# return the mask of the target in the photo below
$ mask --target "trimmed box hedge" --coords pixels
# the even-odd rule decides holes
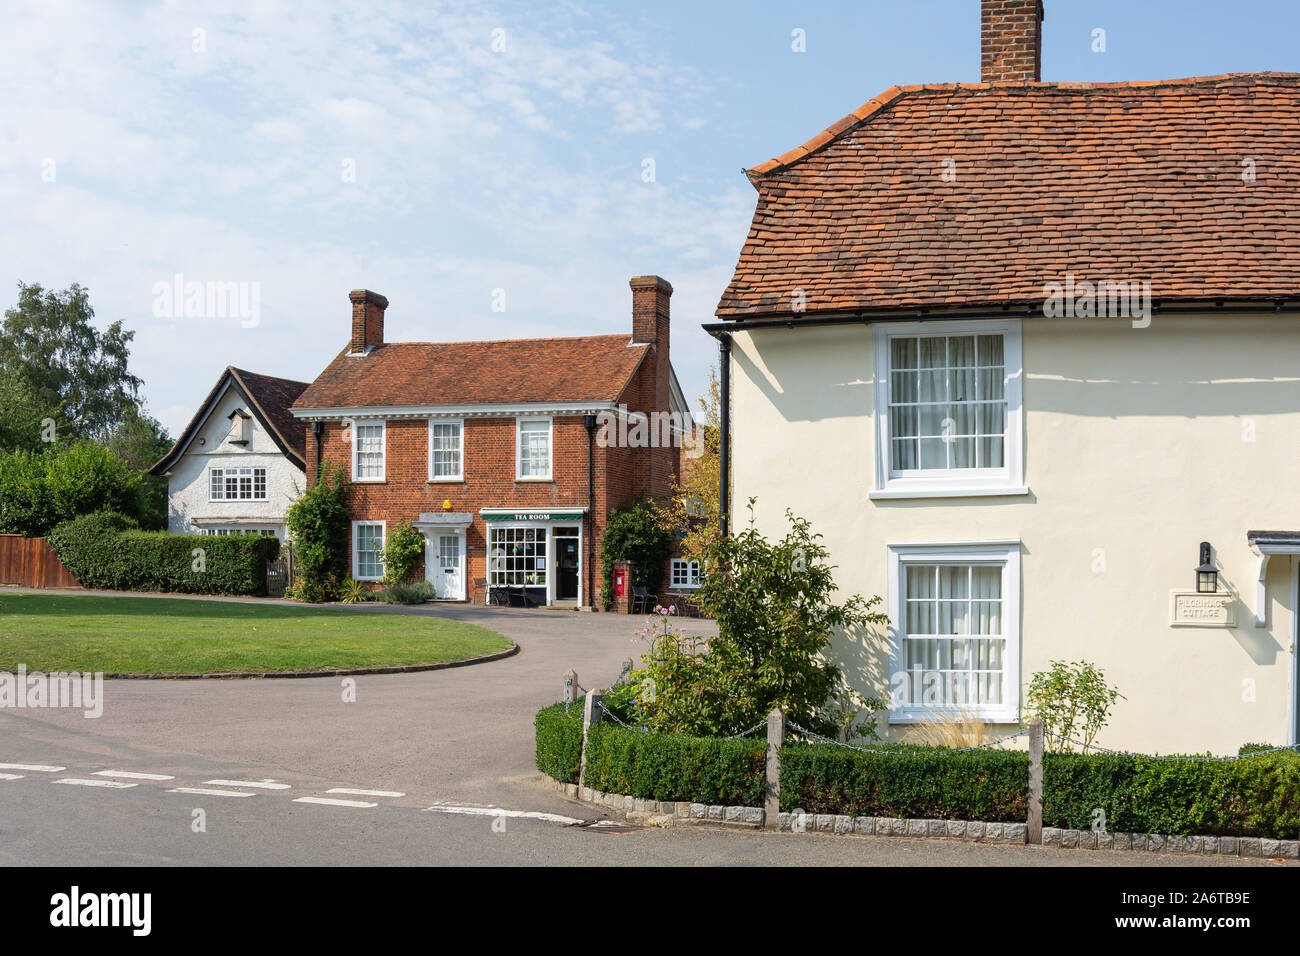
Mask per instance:
[[[585,702],[585,697],[570,705],[568,715],[563,702],[542,709],[535,716],[536,762],[538,769],[544,774],[564,783],[576,783],[578,779],[582,746],[582,719]]]
[[[1300,833],[1300,753],[1286,751],[1226,761],[1166,760],[1103,754],[1045,754],[1043,825],[1063,829],[1090,830],[1096,809],[1104,810],[1106,830],[1183,836],[1206,835],[1293,839]],[[864,753],[827,744],[793,742],[781,747],[780,807],[783,812],[905,818],[1024,822],[1028,814],[1028,753],[987,749],[955,753],[942,748],[881,744],[872,747],[884,753]],[[596,790],[658,800],[724,805],[763,806],[766,744],[762,738],[732,740],[640,733],[606,722],[593,729],[589,743],[587,785]],[[581,754],[583,702],[579,701],[566,717],[562,702],[537,713],[537,765],[542,772],[569,784],[577,781]]]
[[[140,531],[133,520],[111,512],[98,512],[63,522],[51,531],[47,539],[60,561],[85,587],[114,590],[169,592],[223,595],[265,595],[267,565],[279,555],[279,540],[273,536],[247,535],[209,536]],[[202,551],[202,570],[195,571],[195,550]]]
[[[1300,829],[1300,754],[1290,751],[1226,761],[1157,760],[1106,754],[1046,754],[1044,760],[1044,826],[1086,830],[1092,828],[1094,809],[1104,810],[1106,830],[1181,835],[1212,835],[1296,839]]]
[[[585,784],[593,789],[663,801],[683,801],[726,806],[762,806],[765,783],[765,740],[733,740],[635,732],[607,722],[594,727],[590,733]]]
[[[889,754],[870,754],[824,744],[791,743],[781,747],[780,806],[785,813],[798,809],[811,813],[1000,822],[1024,822],[1028,812],[1028,756],[1024,752],[989,750],[955,753],[939,748],[881,745]]]

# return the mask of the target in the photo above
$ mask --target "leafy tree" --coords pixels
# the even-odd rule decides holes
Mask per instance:
[[[1081,732],[1083,748],[1087,750],[1108,720],[1110,709],[1118,699],[1127,699],[1106,681],[1102,671],[1089,662],[1051,661],[1049,671],[1033,673],[1026,696],[1031,716],[1042,719],[1045,731],[1049,734],[1048,745],[1053,752],[1069,751],[1073,748],[1066,738]]]
[[[106,441],[107,447],[122,461],[141,475],[138,511],[140,524],[146,530],[166,530],[168,523],[168,481],[166,477],[149,475],[148,470],[171,449],[172,440],[164,426],[154,418],[139,410],[130,410],[123,421],[114,427]]]
[[[719,635],[705,642],[695,638],[659,639],[645,659],[651,694],[642,696],[641,705],[649,727],[660,732],[724,736],[746,730],[765,719],[773,708],[782,707],[791,721],[825,736],[841,735],[857,714],[845,721],[847,688],[841,671],[825,659],[833,634],[887,623],[887,616],[876,610],[881,599],[854,595],[840,605],[834,602],[835,585],[828,553],[807,521],[786,511],[791,530],[779,542],[769,542],[751,526],[739,535],[715,538],[705,550],[699,596],[704,609],[717,620]],[[864,727],[854,731],[871,736]]]
[[[602,595],[604,606],[609,607],[612,603],[613,563],[621,559],[633,562],[632,577],[634,586],[644,586],[652,593],[657,593],[662,583],[664,566],[671,551],[673,536],[662,520],[660,509],[650,502],[642,502],[633,506],[619,509],[609,514],[602,537],[603,582]]]
[[[43,400],[27,379],[14,370],[0,365],[0,451],[11,451],[19,449],[34,449],[57,438],[57,423],[61,416],[60,408]]]
[[[125,330],[119,320],[100,333],[92,323],[94,312],[86,289],[75,283],[64,291],[47,291],[39,283],[20,283],[17,306],[6,311],[0,327],[0,371],[21,377],[42,406],[61,409],[60,427],[67,427],[73,436],[103,440],[138,407],[138,393],[143,382],[128,371],[128,344],[135,333]]]
[[[22,450],[0,454],[0,533],[23,534],[32,537],[43,536],[59,523],[86,514],[103,510],[117,510],[136,520],[141,513],[140,475],[105,447],[88,441],[77,441],[36,451]]]
[[[675,534],[681,534],[683,553],[695,557],[701,555],[720,533],[721,502],[720,413],[720,386],[716,369],[711,369],[707,393],[700,398],[701,418],[696,437],[684,447],[682,474],[673,477],[670,501],[659,509],[660,521]]]
[[[350,520],[348,504],[349,484],[346,467],[340,463],[334,463],[320,473],[316,480],[286,512],[286,526],[295,555],[298,581],[294,585],[294,595],[313,603],[333,600],[347,573]]]

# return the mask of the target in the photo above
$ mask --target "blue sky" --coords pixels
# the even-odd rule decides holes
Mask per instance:
[[[88,285],[101,322],[119,319],[136,332],[132,362],[152,413],[178,431],[226,364],[310,381],[350,335],[347,290],[365,286],[389,296],[388,338],[430,341],[624,332],[630,329],[629,276],[657,272],[673,282],[674,363],[692,402],[702,392],[717,349],[698,326],[710,319],[746,232],[756,195],[739,171],[796,146],[893,83],[975,81],[979,71],[979,0],[852,0],[818,3],[447,3],[8,3],[0,39],[0,209],[5,210],[0,252],[13,304],[16,281]],[[1300,1],[1046,0],[1043,79],[1111,81],[1259,70],[1300,71]],[[156,285],[180,273],[187,281],[258,283],[260,314],[256,325],[225,317],[166,318],[155,314]],[[1105,29],[1106,51],[1092,52],[1094,29]],[[804,30],[806,52],[791,50],[794,30]]]

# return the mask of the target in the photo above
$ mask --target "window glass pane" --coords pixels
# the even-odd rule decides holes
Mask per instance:
[[[381,424],[355,425],[354,434],[356,461],[356,477],[363,479],[382,479],[384,475],[384,426]]]
[[[918,401],[925,402],[946,402],[948,397],[947,388],[947,371],[941,370],[937,371],[923,371],[919,373],[918,386]]]
[[[986,468],[999,468],[1004,467],[1004,440],[1000,437],[978,439],[979,447],[980,466]]]
[[[947,339],[941,336],[927,336],[919,339],[919,351],[920,355],[919,366],[923,369],[942,369],[947,367]]]
[[[903,440],[895,440],[891,442],[892,449],[891,468],[896,471],[905,470],[915,470],[918,466],[918,453],[917,442],[911,438]]]
[[[890,425],[891,433],[895,438],[912,437],[918,435],[919,419],[919,410],[917,406],[899,406],[890,408]]]
[[[948,338],[950,367],[967,367],[975,365],[975,336],[963,335]]]
[[[922,438],[919,442],[920,458],[919,469],[938,469],[942,470],[948,468],[948,443],[942,438]]]
[[[915,369],[917,365],[917,338],[891,338],[891,369]]]
[[[982,366],[995,366],[1000,367],[1004,365],[1004,343],[1002,335],[983,335],[978,337],[978,364]]]

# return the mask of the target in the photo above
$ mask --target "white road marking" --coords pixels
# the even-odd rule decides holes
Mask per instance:
[[[12,780],[23,779],[25,775],[17,774],[0,773],[0,780]]]
[[[93,773],[93,775],[114,778],[156,781],[166,781],[175,779],[173,776],[167,775],[136,772],[128,771],[104,770]]]
[[[291,789],[290,785],[267,780],[261,781],[246,781],[222,779],[207,780],[203,782],[209,785],[224,786],[245,787],[272,790],[284,790]]]
[[[303,797],[299,798],[295,798],[293,802],[323,805],[365,808],[373,808],[378,806],[378,803],[369,802],[311,797]]]
[[[213,796],[251,797],[257,794],[237,791],[197,788],[182,788],[171,788],[167,792]]]
[[[36,765],[9,763],[0,763],[0,770],[24,770],[38,772],[63,772],[68,768],[59,766]]]
[[[398,798],[406,795],[402,792],[385,791],[345,788],[331,788],[326,791],[327,793],[363,796],[383,797]]]
[[[571,825],[586,822],[582,820],[545,812],[506,810],[499,808],[444,805],[426,807],[426,811],[451,814],[482,816],[502,816],[512,818],[536,819],[543,821]]]
[[[64,778],[54,781],[58,784],[67,784],[105,788],[124,789],[136,787],[139,784],[107,780],[98,780],[82,778]]]

